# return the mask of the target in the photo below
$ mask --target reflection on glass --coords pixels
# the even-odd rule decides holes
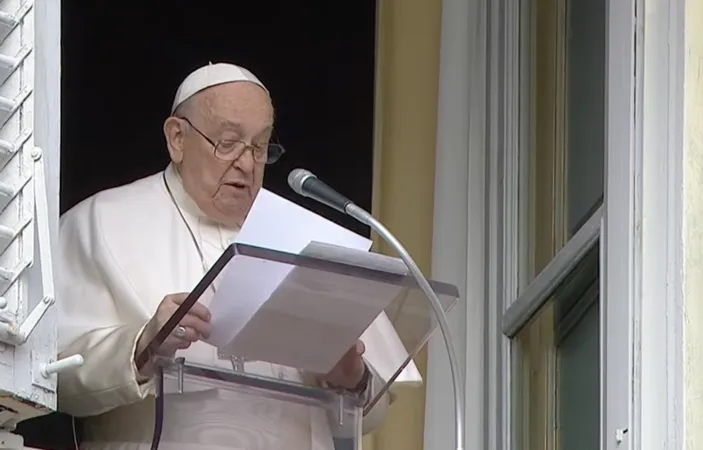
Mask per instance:
[[[520,202],[524,204],[520,227],[525,230],[521,238],[522,263],[520,272],[520,288],[524,289],[549,262],[601,203],[604,190],[605,109],[605,0],[534,0],[530,2],[531,31],[529,117],[529,146],[522,152],[527,156],[521,164],[521,185]]]
[[[550,299],[517,335],[512,346],[514,382],[512,387],[513,409],[516,438],[515,450],[543,449],[548,450],[598,450],[600,427],[600,374],[598,281],[599,273],[597,245],[581,262],[568,278],[559,286]]]

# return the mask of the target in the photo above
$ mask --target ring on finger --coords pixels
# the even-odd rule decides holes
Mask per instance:
[[[183,326],[181,324],[174,329],[174,336],[178,338],[185,338],[187,333],[187,329]]]

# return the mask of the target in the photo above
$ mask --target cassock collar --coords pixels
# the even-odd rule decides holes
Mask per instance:
[[[181,177],[173,163],[170,163],[165,170],[165,177],[171,191],[178,206],[187,212],[187,213],[200,219],[204,219],[207,221],[211,221],[204,212],[200,209],[192,198],[184,189]]]

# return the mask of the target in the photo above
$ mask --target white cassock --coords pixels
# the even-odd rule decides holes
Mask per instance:
[[[82,354],[85,362],[81,368],[61,374],[59,380],[59,410],[86,419],[83,450],[146,449],[150,447],[153,429],[153,382],[138,383],[133,359],[137,337],[166,294],[190,291],[231,242],[237,233],[210,221],[187,195],[172,165],[164,171],[121,187],[101,192],[77,205],[61,218],[58,268],[59,350],[63,355]],[[333,450],[332,436],[338,433],[322,410],[307,406],[263,399],[230,391],[190,386],[190,393],[165,395],[165,417],[160,450]],[[218,361],[216,348],[198,341],[187,352],[187,360],[213,365],[231,366],[228,361]],[[301,379],[297,371],[266,363],[250,362],[246,371],[296,381]],[[388,401],[385,397],[363,419],[364,433],[374,429],[384,416]],[[369,389],[378,390],[384,382],[375,375]],[[197,241],[206,262],[204,267],[193,238]],[[170,197],[164,177],[172,193]],[[193,233],[192,237],[184,219]]]

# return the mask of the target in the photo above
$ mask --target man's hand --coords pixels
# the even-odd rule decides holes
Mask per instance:
[[[162,356],[172,357],[178,349],[187,349],[193,342],[208,338],[211,332],[211,315],[209,311],[203,304],[195,303],[171,334],[166,338],[155,354]],[[189,293],[178,293],[165,296],[159,305],[156,312],[147,324],[138,340],[135,357],[143,352],[159,331],[184,301]],[[146,364],[140,372],[141,377],[150,378],[154,372],[150,364]]]
[[[362,341],[358,341],[355,346],[351,347],[349,350],[326,376],[322,377],[323,381],[333,386],[351,390],[356,388],[363,379],[366,367],[362,356],[365,351],[365,347]]]

